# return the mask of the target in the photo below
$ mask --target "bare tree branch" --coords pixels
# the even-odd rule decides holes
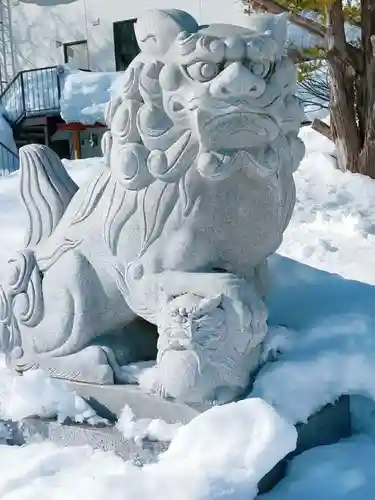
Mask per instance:
[[[327,71],[323,69],[315,71],[298,83],[298,87],[297,96],[303,104],[307,111],[311,112],[325,109],[326,111],[330,106],[330,91]]]
[[[327,124],[322,121],[318,119],[314,119],[311,126],[313,130],[317,131],[318,132],[332,141],[333,141],[333,135],[331,129]]]

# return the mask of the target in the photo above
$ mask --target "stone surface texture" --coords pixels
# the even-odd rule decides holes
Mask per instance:
[[[57,157],[46,146],[25,146],[21,151],[21,197],[28,213],[29,227],[25,248],[9,263],[9,273],[0,290],[1,349],[7,353],[9,364],[20,372],[40,366],[56,377],[96,384],[124,383],[121,365],[157,357],[150,391],[186,403],[223,403],[238,397],[246,388],[259,363],[262,342],[267,334],[267,313],[264,300],[268,256],[277,250],[292,213],[295,197],[293,174],[304,154],[304,146],[297,136],[303,113],[294,95],[297,75],[293,64],[285,55],[286,17],[259,14],[249,17],[249,29],[217,24],[201,29],[189,14],[175,10],[146,12],[134,25],[141,52],[116,84],[105,115],[109,129],[101,142],[106,167],[77,190]],[[133,326],[140,317],[151,325]]]
[[[93,427],[89,425],[79,424],[61,424],[55,421],[30,417],[20,422],[17,426],[13,426],[13,444],[19,445],[35,443],[41,440],[48,440],[64,446],[78,446],[89,445],[96,449],[114,452],[125,460],[130,460],[139,466],[149,463],[156,462],[159,454],[165,451],[168,447],[169,443],[165,442],[145,440],[135,441],[134,439],[126,440],[114,426]]]

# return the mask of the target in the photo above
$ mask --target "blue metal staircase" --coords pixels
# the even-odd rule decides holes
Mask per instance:
[[[2,113],[12,126],[17,125],[26,118],[44,116],[58,116],[60,113],[60,97],[61,93],[60,76],[62,72],[61,68],[57,66],[48,67],[22,71],[13,79],[0,96],[0,101],[2,108]]]
[[[22,71],[18,73],[0,95],[0,112],[12,127],[15,141],[18,147],[32,143],[37,143],[50,145],[50,140],[56,129],[56,123],[61,122],[60,111],[60,104],[61,88],[60,77],[63,72],[63,68],[58,66],[47,67]],[[9,150],[0,140],[0,176],[18,169],[18,155]]]

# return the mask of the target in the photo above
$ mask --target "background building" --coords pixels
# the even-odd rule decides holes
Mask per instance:
[[[14,69],[15,73],[21,70],[67,63],[78,68],[94,71],[112,71],[124,69],[136,53],[137,49],[133,28],[134,21],[145,10],[152,8],[185,10],[195,17],[200,25],[214,22],[244,25],[247,17],[244,13],[244,8],[240,0],[35,0],[31,1],[21,0],[2,0],[3,6],[9,2],[13,47]]]

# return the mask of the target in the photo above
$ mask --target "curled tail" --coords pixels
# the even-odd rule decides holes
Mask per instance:
[[[36,326],[42,318],[43,314],[42,277],[40,272],[32,250],[27,249],[22,252],[17,252],[16,256],[8,262],[8,270],[6,278],[4,282],[0,284],[0,351],[7,354],[8,362],[14,358],[16,359],[23,356],[23,341],[20,328],[23,325],[30,327]]]
[[[20,194],[28,216],[28,229],[26,235],[26,246],[34,246],[47,237],[53,232],[78,188],[66,171],[60,159],[55,152],[46,146],[35,144],[25,146],[20,149]]]

